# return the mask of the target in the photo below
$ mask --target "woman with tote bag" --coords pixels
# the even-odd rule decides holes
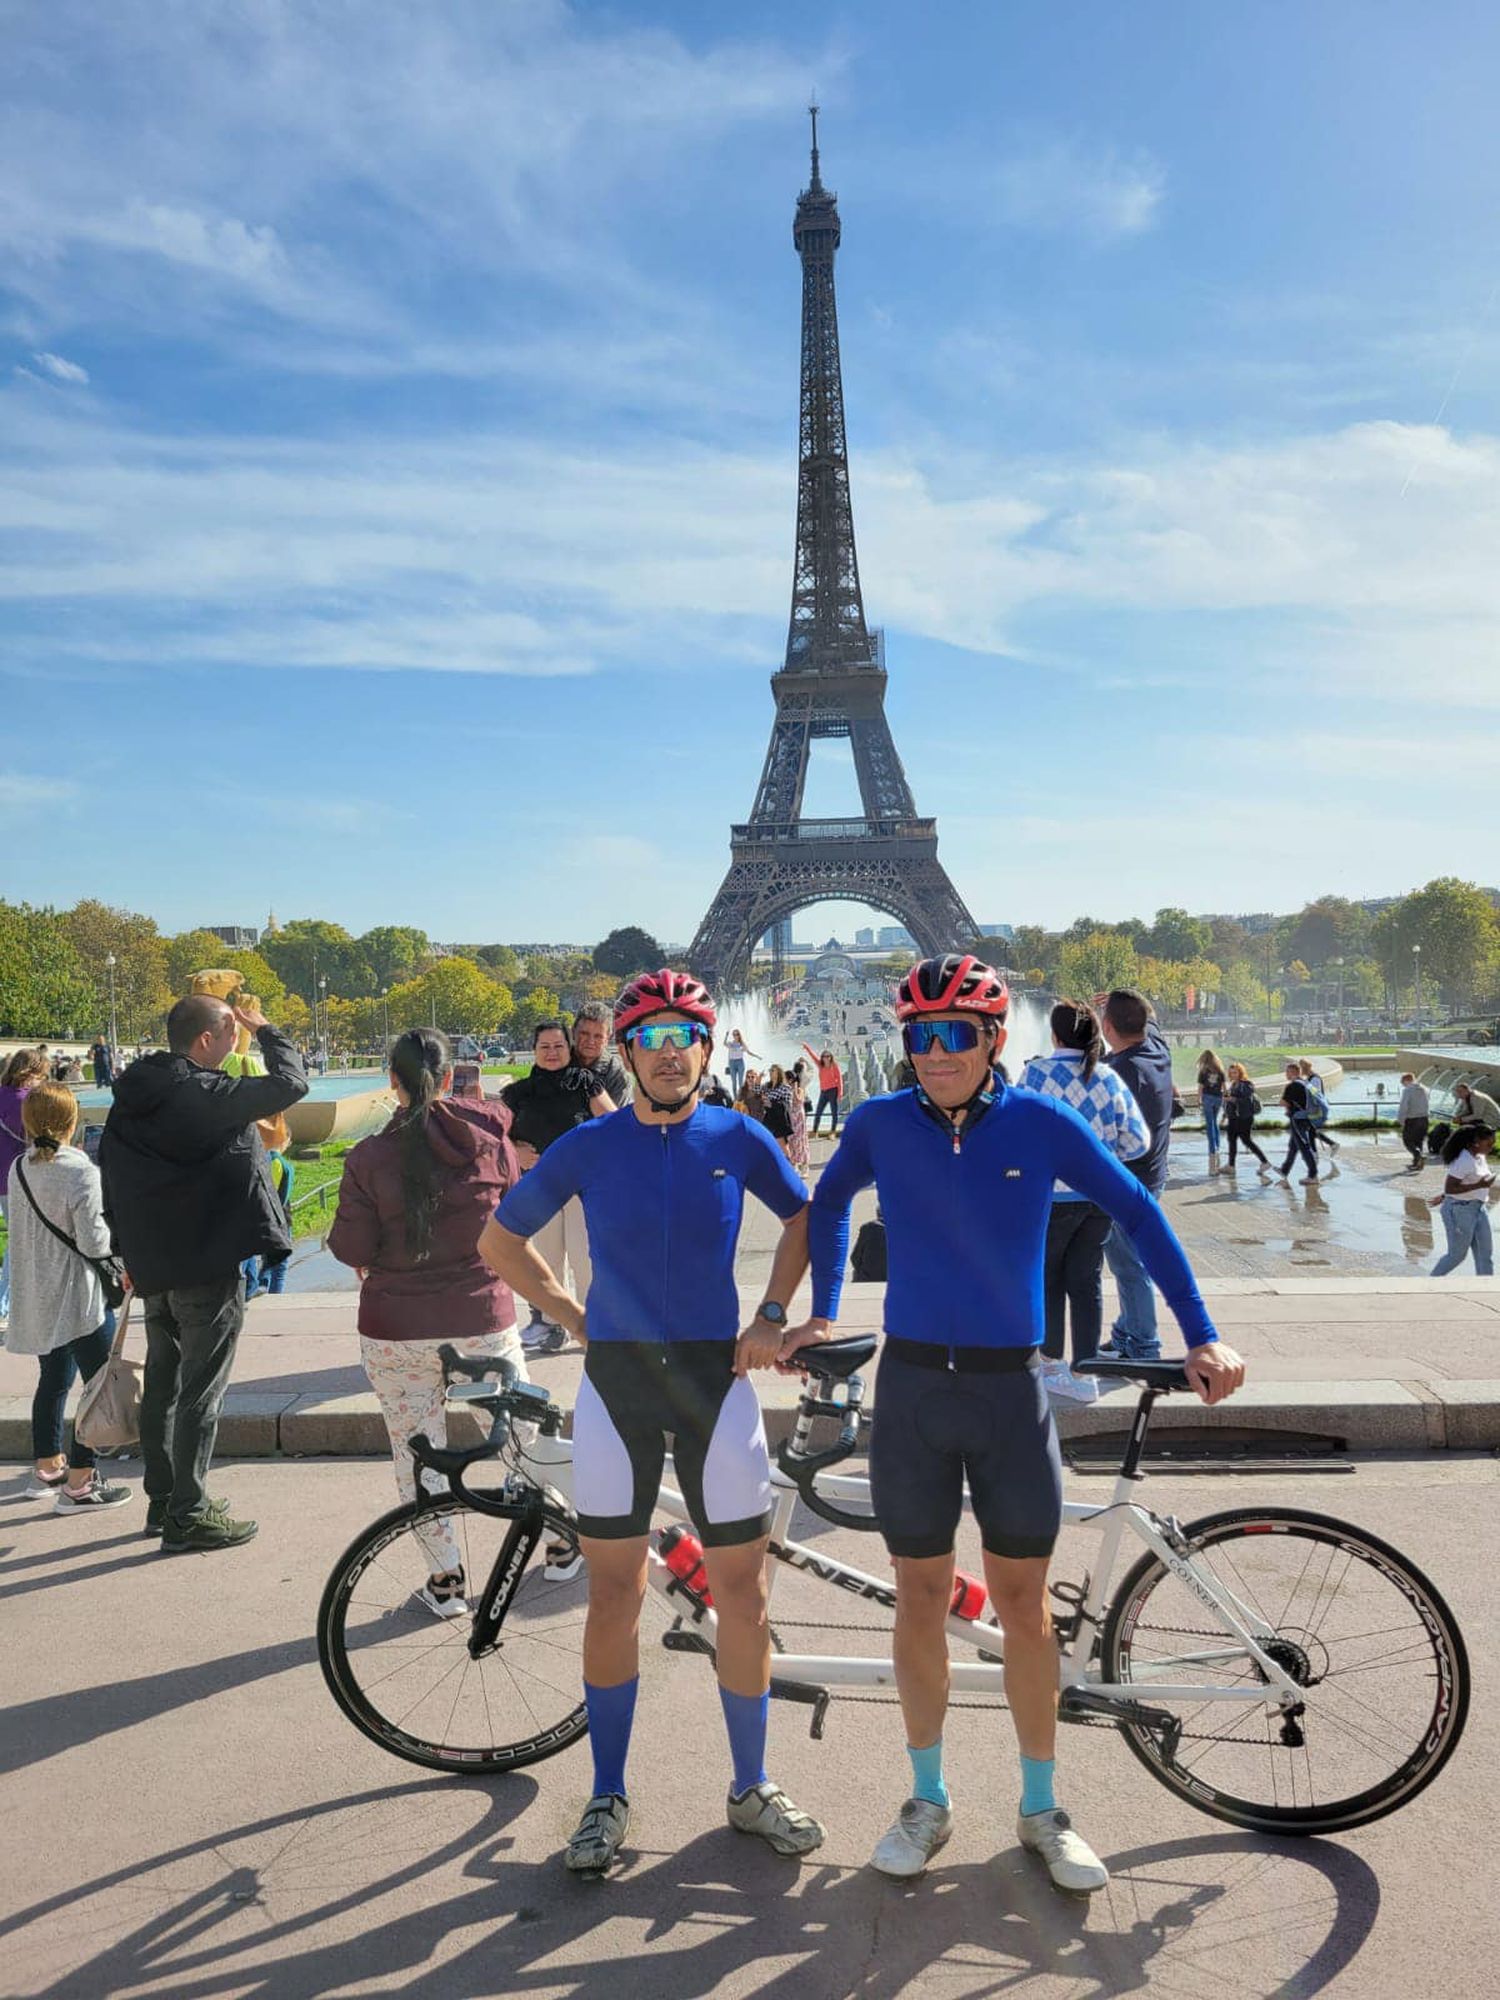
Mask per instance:
[[[55,1497],[58,1512],[123,1505],[133,1497],[130,1486],[105,1480],[95,1467],[93,1451],[74,1435],[64,1456],[64,1416],[67,1394],[76,1376],[89,1382],[110,1359],[116,1326],[93,1260],[110,1256],[98,1168],[69,1142],[79,1120],[77,1100],[67,1085],[42,1082],[28,1092],[22,1108],[27,1150],[12,1166],[7,1191],[12,1298],[6,1344],[11,1352],[34,1354],[40,1365],[32,1412],[34,1470],[27,1497]]]

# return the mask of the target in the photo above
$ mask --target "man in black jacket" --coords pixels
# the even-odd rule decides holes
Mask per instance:
[[[221,1408],[244,1315],[243,1261],[255,1255],[274,1265],[290,1254],[291,1238],[254,1122],[284,1112],[309,1088],[304,1064],[289,1039],[253,1010],[196,994],[175,1004],[167,1020],[168,1050],[140,1059],[121,1075],[100,1142],[105,1215],[145,1314],[147,1357],[141,1412],[148,1534],[161,1533],[164,1552],[233,1547],[256,1534],[255,1522],[231,1520],[223,1503],[208,1500],[205,1485]],[[234,1046],[240,1025],[256,1034],[268,1074],[233,1078],[219,1068]]]
[[[1145,1154],[1122,1164],[1158,1200],[1167,1180],[1174,1096],[1170,1052],[1156,1025],[1149,1000],[1133,989],[1115,989],[1108,994],[1101,1014],[1102,1033],[1111,1053],[1105,1058],[1134,1096],[1150,1133],[1151,1144]],[[1147,1360],[1160,1358],[1155,1295],[1152,1283],[1130,1237],[1116,1224],[1106,1240],[1105,1254],[1119,1294],[1119,1312],[1113,1327],[1112,1351],[1129,1359]]]

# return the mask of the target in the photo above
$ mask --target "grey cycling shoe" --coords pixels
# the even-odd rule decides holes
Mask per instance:
[[[1109,1881],[1108,1872],[1095,1853],[1074,1829],[1066,1812],[1055,1807],[1039,1813],[1018,1815],[1017,1832],[1022,1846],[1042,1856],[1055,1887],[1073,1895],[1090,1895],[1106,1887]]]
[[[905,1802],[896,1821],[877,1843],[870,1864],[878,1871],[895,1878],[908,1879],[921,1874],[932,1858],[947,1842],[951,1835],[953,1820],[952,1809],[914,1796]]]
[[[565,1865],[572,1872],[583,1874],[601,1874],[606,1872],[615,1859],[628,1831],[630,1812],[628,1802],[618,1794],[606,1794],[591,1798],[565,1851]]]
[[[794,1857],[808,1853],[821,1846],[826,1834],[822,1825],[794,1805],[787,1796],[773,1781],[764,1780],[739,1795],[730,1794],[727,1803],[728,1822],[733,1829],[762,1838],[779,1854]]]

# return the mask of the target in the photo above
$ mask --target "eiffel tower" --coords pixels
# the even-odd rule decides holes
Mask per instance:
[[[731,866],[690,947],[689,962],[711,987],[731,989],[743,978],[756,940],[797,911],[826,899],[863,902],[900,920],[926,955],[969,943],[979,930],[938,859],[936,820],[920,817],[884,712],[886,681],[883,635],[866,626],[853,531],[833,266],[841,235],[836,196],[820,182],[816,105],[812,107],[811,184],[798,197],[792,235],[803,269],[798,507],[794,580],[785,663],[770,681],[776,705],[770,742],[749,822],[731,827]],[[864,817],[808,820],[801,813],[811,743],[818,738],[844,738],[850,742]]]

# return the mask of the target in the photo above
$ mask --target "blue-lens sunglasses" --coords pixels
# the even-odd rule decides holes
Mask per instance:
[[[982,1031],[975,1022],[967,1020],[912,1021],[903,1027],[903,1045],[908,1056],[926,1055],[938,1043],[950,1055],[970,1051],[979,1045]]]
[[[628,1029],[625,1036],[627,1044],[638,1046],[651,1053],[669,1046],[684,1052],[696,1043],[708,1043],[711,1039],[710,1029],[698,1022],[665,1023],[647,1022]]]

